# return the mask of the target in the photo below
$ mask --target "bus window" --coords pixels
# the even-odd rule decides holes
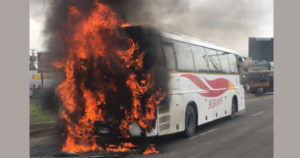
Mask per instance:
[[[155,57],[155,59],[158,64],[159,62],[159,65],[164,65],[164,60],[162,51],[161,47],[160,43],[161,45],[159,38],[157,37],[151,36],[150,39],[151,37],[152,46],[154,50],[155,54],[156,59]]]
[[[191,51],[191,47],[187,44],[179,42],[175,42],[176,58],[177,58],[178,70],[181,71],[194,71],[194,68],[193,55]]]
[[[206,54],[204,48],[199,46],[190,46],[192,47],[193,57],[194,57],[195,69],[196,72],[207,71],[208,71],[208,65],[205,55],[206,57]]]
[[[176,70],[176,63],[175,58],[173,45],[171,44],[163,43],[162,45],[165,58],[166,62],[166,65],[168,69],[172,70]]]
[[[222,52],[221,53],[219,57],[220,59],[220,63],[222,68],[222,72],[229,73],[231,72],[230,68],[229,59],[229,54]]]
[[[238,67],[236,57],[234,54],[229,54],[229,61],[231,73],[238,73]]]
[[[217,72],[221,71],[220,60],[219,62],[219,57],[218,57],[219,55],[216,50],[214,50],[206,48],[205,51],[206,49],[208,63],[209,67],[209,70],[212,72]]]

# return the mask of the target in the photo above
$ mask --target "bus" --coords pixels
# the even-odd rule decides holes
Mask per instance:
[[[155,67],[159,72],[161,78],[168,78],[166,83],[163,79],[158,79],[159,85],[167,87],[167,98],[158,105],[157,108],[155,127],[144,135],[147,137],[160,136],[182,132],[188,137],[194,136],[196,127],[203,124],[225,117],[233,118],[238,114],[244,112],[245,108],[245,103],[244,88],[240,81],[239,66],[239,57],[238,53],[232,50],[221,47],[211,43],[207,43],[191,37],[177,33],[170,33],[162,32],[154,28],[137,26],[124,27],[125,31],[135,42],[137,42],[141,48],[154,54],[153,60]],[[141,136],[141,131],[137,125],[133,125],[129,130],[130,136]]]

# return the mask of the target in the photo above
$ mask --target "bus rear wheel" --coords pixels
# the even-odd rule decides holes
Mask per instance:
[[[237,101],[234,99],[233,98],[231,108],[231,112],[230,119],[231,119],[235,118],[236,114],[236,112],[237,108],[236,110],[237,105]]]
[[[196,115],[195,111],[192,106],[188,106],[186,110],[185,121],[185,133],[184,133],[186,137],[191,137],[195,134],[196,126]]]

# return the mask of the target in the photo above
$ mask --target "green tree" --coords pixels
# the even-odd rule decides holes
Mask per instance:
[[[31,52],[29,60],[30,60],[29,67],[31,71],[33,70],[37,70],[36,64],[37,60],[36,52],[35,54],[33,49],[32,52]]]

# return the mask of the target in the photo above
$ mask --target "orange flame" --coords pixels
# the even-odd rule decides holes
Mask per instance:
[[[134,145],[130,142],[123,142],[125,143],[121,143],[120,145],[114,145],[110,144],[106,149],[106,151],[115,152],[127,152],[131,150],[129,149],[135,147],[135,145]]]
[[[128,27],[132,26],[132,25],[128,23],[125,23],[120,26],[123,28]]]
[[[109,107],[106,91],[109,90],[117,93],[118,89],[117,83],[111,82],[105,83],[108,77],[103,72],[108,71],[112,74],[124,73],[128,76],[125,82],[126,85],[131,92],[131,108],[126,109],[121,104],[119,108],[124,114],[124,118],[120,122],[119,128],[123,137],[129,137],[128,131],[129,127],[132,122],[137,122],[139,126],[147,132],[153,127],[152,123],[156,118],[155,114],[157,106],[166,95],[160,90],[154,90],[153,70],[146,72],[139,76],[134,72],[143,69],[143,60],[145,52],[139,50],[139,46],[130,38],[121,36],[118,32],[118,27],[127,27],[131,24],[124,23],[120,20],[110,7],[99,2],[95,1],[93,10],[88,14],[84,13],[75,6],[70,6],[65,32],[62,33],[62,38],[66,47],[66,55],[65,59],[58,61],[54,61],[53,64],[56,68],[64,70],[65,78],[56,89],[57,93],[62,101],[63,105],[60,115],[66,126],[63,134],[65,141],[62,147],[61,151],[78,152],[84,152],[98,150],[103,150],[115,152],[121,152],[130,151],[131,148],[136,147],[132,143],[124,142],[119,145],[107,145],[106,150],[99,147],[96,142],[97,137],[94,133],[94,123],[97,121],[104,121],[106,117],[113,121],[115,116],[105,116],[107,115],[103,107]],[[141,97],[147,93],[151,92],[144,106],[141,102]],[[144,154],[153,153],[158,153],[153,146],[144,152]],[[109,70],[103,70],[98,67],[100,63]],[[97,80],[103,78],[103,82],[97,82],[93,85],[93,80]],[[117,43],[126,43],[126,49]],[[145,109],[144,113],[142,108]]]
[[[143,155],[156,154],[160,153],[158,152],[160,151],[156,150],[154,144],[151,144],[143,153]]]

